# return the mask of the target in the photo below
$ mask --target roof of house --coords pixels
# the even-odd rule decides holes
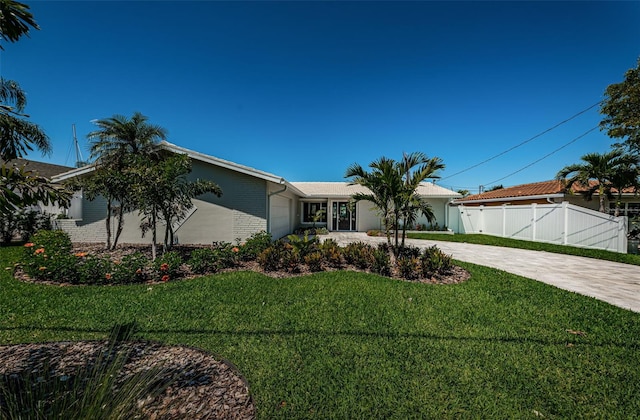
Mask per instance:
[[[549,197],[562,197],[565,193],[572,194],[576,194],[585,191],[584,187],[578,184],[573,184],[570,192],[566,192],[561,180],[550,180],[546,181],[518,185],[486,192],[479,194],[471,195],[455,200],[456,203],[487,201],[499,201],[512,198],[525,199]],[[634,188],[627,188],[623,190],[623,194],[635,194]],[[597,185],[597,181],[591,181],[589,186]],[[613,189],[614,193],[617,190]]]
[[[71,167],[35,161],[26,159],[19,158],[14,160],[6,161],[0,161],[0,163],[4,164],[20,166],[26,165],[27,170],[34,172],[43,177],[47,178],[51,178],[56,175],[66,172],[74,168]]]
[[[369,190],[359,185],[353,185],[347,182],[292,182],[293,185],[304,193],[309,198],[321,198],[348,197],[356,193],[369,193]],[[422,196],[429,197],[454,198],[461,197],[460,194],[432,183],[421,183],[417,190],[418,194]]]

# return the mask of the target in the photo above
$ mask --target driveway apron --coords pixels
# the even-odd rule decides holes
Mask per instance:
[[[451,255],[457,260],[490,267],[546,283],[559,288],[595,298],[635,312],[640,312],[640,266],[619,263],[583,257],[537,251],[463,243],[408,239],[406,243],[423,248],[436,245],[444,252]],[[359,241],[373,243],[385,242],[387,238],[367,236],[364,232],[332,232],[328,235],[341,245]]]

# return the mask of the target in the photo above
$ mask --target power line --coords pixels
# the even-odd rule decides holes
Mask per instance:
[[[586,135],[599,128],[599,125],[592,128],[565,144],[542,157],[531,163],[503,177],[488,183],[482,185],[491,185],[503,180],[524,170],[547,158],[561,150],[580,139],[586,136]]]
[[[440,181],[453,177],[468,171],[486,163],[495,159],[515,149],[524,145],[566,123],[577,117],[590,110],[601,103],[601,101],[599,101],[585,109],[566,119],[549,128],[518,144],[502,152],[487,159],[455,173],[446,177],[441,178]]]

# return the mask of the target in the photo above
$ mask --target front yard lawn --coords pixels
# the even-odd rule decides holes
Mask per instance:
[[[640,315],[596,300],[493,269],[458,262],[472,274],[471,280],[455,285],[429,285],[400,281],[369,274],[340,271],[290,278],[273,278],[251,272],[222,273],[205,277],[153,285],[63,287],[22,283],[12,278],[10,269],[0,273],[0,344],[105,338],[114,324],[138,323],[138,338],[197,347],[231,360],[248,380],[259,418],[507,418],[636,418],[640,416]],[[4,248],[0,250],[0,267],[11,267],[21,254],[21,248]]]

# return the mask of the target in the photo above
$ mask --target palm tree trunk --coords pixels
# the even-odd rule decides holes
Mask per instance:
[[[157,255],[156,242],[157,237],[156,226],[156,211],[154,210],[153,209],[152,216],[152,261],[155,261]]]
[[[401,248],[405,249],[404,248],[405,246],[406,228],[407,222],[407,218],[405,217],[403,218],[402,237]]]

